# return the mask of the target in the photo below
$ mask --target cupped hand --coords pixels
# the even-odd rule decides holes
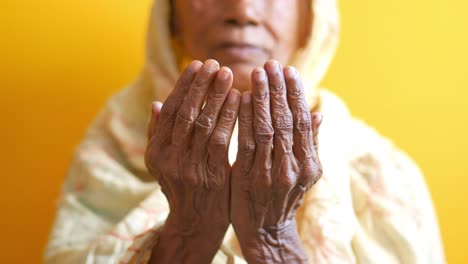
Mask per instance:
[[[240,243],[244,256],[249,263],[306,263],[306,258],[297,231],[294,217],[297,208],[301,205],[305,192],[311,188],[321,176],[322,170],[317,153],[317,142],[316,138],[321,120],[321,114],[311,116],[305,98],[304,91],[300,78],[294,68],[288,66],[283,70],[280,64],[274,61],[268,61],[263,68],[256,68],[252,73],[252,94],[246,92],[242,96],[239,115],[239,142],[237,159],[232,169],[231,188],[231,220]]]
[[[226,67],[219,68],[219,64],[213,60],[209,60],[204,63],[197,61],[192,62],[181,75],[173,91],[161,108],[161,103],[157,102],[152,105],[153,116],[148,129],[149,142],[146,150],[145,159],[147,168],[160,184],[170,206],[170,212],[160,239],[160,247],[166,247],[155,253],[159,259],[179,257],[180,263],[209,263],[219,247],[229,224],[229,199],[230,165],[228,161],[228,150],[239,107],[240,95],[238,91],[231,88],[233,80],[232,72]],[[179,251],[171,254],[167,251]]]

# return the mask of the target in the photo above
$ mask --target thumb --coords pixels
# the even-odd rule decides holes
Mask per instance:
[[[313,139],[313,143],[316,150],[318,150],[318,139],[319,129],[323,119],[323,115],[319,112],[317,112],[312,114],[312,125]]]
[[[158,101],[151,103],[151,113],[150,122],[148,126],[147,134],[148,142],[151,138],[156,132],[157,127],[159,119],[160,113],[161,113],[162,103]]]

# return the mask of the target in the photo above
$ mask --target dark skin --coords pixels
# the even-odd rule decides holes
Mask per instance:
[[[153,115],[148,131],[149,141],[145,157],[147,168],[160,184],[170,206],[170,213],[151,258],[151,263],[210,263],[221,244],[228,226],[232,223],[246,260],[250,263],[307,263],[306,257],[296,228],[295,213],[305,194],[321,176],[321,167],[317,154],[317,143],[316,138],[321,120],[320,114],[311,115],[306,103],[300,78],[293,67],[282,67],[306,38],[300,33],[304,31],[299,25],[305,19],[299,11],[305,9],[306,0],[245,1],[241,0],[181,0],[175,2],[174,34],[190,57],[206,61],[193,61],[182,73],[173,91],[163,105],[157,102],[152,105]],[[231,167],[228,160],[229,145],[236,120],[239,122],[238,154],[235,164]],[[271,17],[282,18],[281,23]]]
[[[271,59],[277,60],[281,65],[286,65],[295,51],[306,43],[312,18],[310,12],[310,0],[177,0],[173,0],[174,16],[172,20],[173,26],[172,30],[174,37],[180,45],[184,53],[191,58],[202,61],[213,59],[230,68],[235,76],[233,86],[242,92],[251,90],[251,71],[258,66],[263,66],[265,62]]]
[[[256,68],[252,73],[252,97],[247,93],[243,95],[239,116],[239,143],[236,161],[232,169],[231,188],[231,220],[245,257],[249,263],[307,263],[297,231],[294,217],[297,209],[302,203],[303,196],[321,176],[322,170],[317,154],[317,135],[321,117],[315,114],[312,119],[304,97],[304,90],[296,71],[291,67],[287,67],[283,70],[277,61],[268,61],[263,68]]]
[[[145,157],[147,168],[160,184],[169,202],[170,212],[158,244],[153,253],[155,263],[209,263],[218,249],[229,225],[229,209],[230,167],[227,154],[230,140],[239,109],[240,93],[231,88],[233,77],[231,71],[225,67],[220,69],[217,61],[209,60],[203,64],[198,61],[193,61],[181,75],[174,90],[161,109],[159,103],[153,104],[153,118],[149,130],[149,142]],[[205,107],[201,109],[206,95],[208,98]]]

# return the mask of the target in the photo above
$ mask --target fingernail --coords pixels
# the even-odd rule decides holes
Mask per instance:
[[[251,103],[251,93],[249,92],[244,92],[242,95],[242,103],[246,104]]]
[[[154,117],[155,115],[157,110],[158,111],[160,112],[160,111],[162,107],[162,103],[158,101],[154,102],[153,102],[151,106],[151,110],[152,110],[151,112]]]
[[[228,100],[230,104],[236,104],[238,102],[239,96],[239,92],[236,90],[231,90],[228,96]]]
[[[206,61],[205,60],[205,64],[207,68],[207,70],[212,71],[218,70],[219,68],[219,63],[217,61],[210,59]]]
[[[264,82],[266,79],[266,74],[264,69],[262,68],[256,68],[254,71],[254,77],[256,82]]]
[[[279,71],[281,70],[281,66],[278,61],[274,60],[270,60],[264,65],[267,67],[268,67],[270,71]]]
[[[287,66],[285,69],[285,78],[288,79],[294,79],[297,73],[296,69],[295,68],[291,66]]]
[[[228,79],[230,75],[230,70],[228,68],[224,68],[224,66],[218,73],[218,75],[219,79],[224,81]]]
[[[277,71],[281,71],[281,66],[277,61],[273,61],[273,64],[275,68],[273,68]]]
[[[195,60],[190,63],[190,67],[195,68],[200,68],[203,64],[202,62],[198,60]]]

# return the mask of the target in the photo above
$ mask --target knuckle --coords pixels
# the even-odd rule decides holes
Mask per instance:
[[[282,162],[282,166],[276,171],[280,171],[280,175],[279,173],[275,178],[275,182],[274,182],[276,189],[281,190],[290,190],[296,185],[297,181],[297,174],[289,169],[288,170],[289,164],[284,164],[289,162],[286,161]]]
[[[304,97],[304,92],[301,80],[300,79],[297,75],[293,78],[288,80],[288,85],[287,90],[288,96],[294,99],[299,99]]]
[[[270,91],[271,94],[277,96],[284,96],[285,94],[285,84],[282,82],[271,82],[273,83],[269,83],[269,87]]]
[[[177,114],[177,118],[181,119],[183,121],[189,122],[193,122],[197,114],[197,110],[192,107],[184,107],[180,109]]]
[[[258,127],[257,128],[255,132],[255,137],[257,142],[264,142],[268,143],[272,141],[274,136],[274,131],[270,124],[263,124]]]
[[[321,177],[321,175],[319,175],[313,174],[312,176],[311,174],[309,181],[308,181],[310,185],[310,186],[314,185],[318,182]]]
[[[218,91],[216,91],[216,90],[210,93],[208,97],[210,98],[208,100],[216,101],[214,102],[218,103],[222,103],[222,102],[225,98],[225,93],[224,93],[218,89]]]
[[[301,113],[297,115],[297,120],[295,125],[295,129],[298,131],[303,132],[312,130],[311,129],[311,121],[310,116],[307,112],[303,111],[301,111]]]
[[[288,96],[293,99],[302,99],[304,96],[304,94],[302,90],[297,84],[292,84],[294,85],[290,85],[288,91]]]
[[[291,113],[277,112],[276,117],[273,119],[274,121],[275,128],[278,130],[284,130],[288,131],[292,130],[293,126],[293,119]]]
[[[219,130],[219,132],[211,136],[209,145],[210,149],[215,150],[225,149],[229,142],[227,135],[223,132],[220,132]]]
[[[308,164],[308,165],[303,171],[302,181],[304,186],[311,186],[318,182],[318,180],[322,177],[323,171],[322,166],[319,164]]]
[[[269,102],[268,97],[269,97],[267,92],[256,92],[254,93],[253,94],[253,98],[256,104],[261,104],[259,105],[267,104]]]
[[[231,109],[226,109],[222,111],[220,115],[220,122],[224,122],[229,123],[236,119],[236,115],[236,111],[235,111]]]
[[[196,129],[203,134],[209,134],[211,129],[213,126],[214,120],[206,114],[203,114],[199,116],[196,121],[195,124]]]
[[[276,188],[280,191],[289,190],[290,190],[296,185],[298,176],[295,170],[293,170],[292,165],[293,167],[292,161],[285,157],[281,158],[283,159],[280,158],[276,164],[280,164],[276,167],[275,171],[277,172],[274,183]]]
[[[321,169],[319,169],[320,171],[320,173],[315,173],[311,176],[312,180],[311,179],[312,184],[315,184],[322,176]]]
[[[247,142],[242,142],[242,144],[239,144],[238,149],[241,153],[246,154],[251,153],[255,151],[255,143],[250,140],[246,141]]]
[[[272,133],[256,133],[256,135],[255,137],[257,142],[262,143],[268,143],[272,141],[273,139],[274,134]]]
[[[292,178],[287,176],[283,176],[285,177],[280,177],[277,182],[278,188],[281,190],[290,190],[294,187],[296,183],[295,179]]]

